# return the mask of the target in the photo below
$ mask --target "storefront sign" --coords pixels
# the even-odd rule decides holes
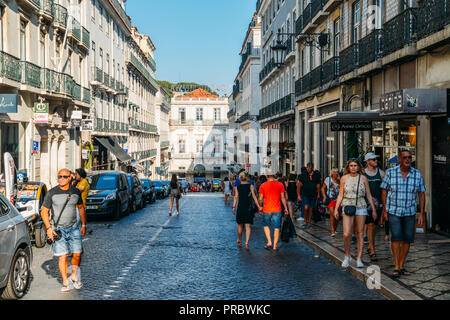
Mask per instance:
[[[16,94],[0,94],[0,113],[16,113],[18,112],[17,107],[17,103],[18,95]]]
[[[71,119],[71,126],[72,128],[81,127],[82,123],[82,120],[80,119]]]
[[[80,110],[74,110],[72,113],[71,119],[77,119],[81,120],[82,118],[82,111]]]
[[[37,153],[38,155],[40,150],[39,143],[38,141],[33,141],[33,143],[32,154],[36,155]]]
[[[35,103],[34,108],[35,115],[34,116],[34,123],[37,124],[48,124],[49,120],[49,104],[47,103]]]
[[[414,88],[412,89],[404,89],[399,91],[388,93],[382,96],[380,102],[380,112],[383,115],[398,114],[432,114],[447,113],[450,102],[448,98],[449,89],[441,88],[434,88],[418,89]]]
[[[94,130],[94,126],[93,121],[92,119],[84,119],[86,120],[82,120],[81,127],[81,131],[92,131]]]
[[[331,130],[335,132],[338,131],[370,131],[373,129],[372,122],[370,121],[363,121],[359,122],[335,122],[331,123]]]

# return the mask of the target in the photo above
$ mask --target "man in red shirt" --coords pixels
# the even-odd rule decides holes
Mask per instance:
[[[267,240],[267,244],[264,249],[269,249],[272,245],[270,226],[272,221],[274,229],[274,235],[273,250],[278,251],[277,245],[279,240],[280,235],[282,211],[281,202],[283,203],[285,209],[284,211],[285,215],[288,215],[287,205],[285,195],[285,189],[282,183],[276,181],[273,173],[270,169],[266,169],[266,175],[269,180],[260,186],[259,193],[259,200],[260,204],[263,208],[263,222],[264,230]]]

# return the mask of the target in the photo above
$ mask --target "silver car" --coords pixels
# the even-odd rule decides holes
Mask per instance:
[[[21,299],[26,293],[30,283],[32,256],[32,248],[28,230],[25,220],[17,210],[7,199],[1,192],[0,194],[0,290],[1,298],[6,299]]]

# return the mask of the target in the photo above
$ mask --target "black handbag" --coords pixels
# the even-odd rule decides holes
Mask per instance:
[[[253,214],[256,214],[254,213],[258,212],[258,208],[255,203],[253,198],[251,190],[250,191],[250,192],[248,196],[249,198],[249,212]]]
[[[344,209],[344,214],[348,216],[353,216],[356,214],[357,208],[358,199],[359,191],[359,187],[360,183],[361,175],[359,175],[357,187],[356,200],[355,206],[345,206]]]

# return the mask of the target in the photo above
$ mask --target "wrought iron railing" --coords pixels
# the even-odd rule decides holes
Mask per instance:
[[[82,99],[82,94],[81,89],[82,89],[80,85],[75,82],[73,84],[72,95],[75,100],[81,101]]]
[[[68,16],[68,12],[66,8],[58,4],[54,4],[55,12],[55,16],[54,23],[67,27]]]
[[[7,53],[0,51],[0,66],[1,64],[0,71],[2,76],[15,81],[20,82],[21,80],[21,68],[20,59],[17,58]]]
[[[293,108],[294,97],[293,93],[288,95],[274,102],[260,110],[259,119],[260,120],[264,120],[268,118],[272,117],[290,110]]]
[[[311,72],[310,72],[302,77],[301,86],[301,94],[304,94],[311,90]]]
[[[82,42],[89,50],[90,46],[90,34],[88,30],[84,27],[83,26],[81,30],[82,32],[82,37],[81,35],[82,41]]]
[[[103,84],[108,87],[109,87],[110,78],[108,74],[104,72],[103,73]]]
[[[72,35],[78,40],[81,40],[81,26],[79,22],[74,18],[72,18],[72,22],[71,31]]]
[[[333,57],[326,61],[322,66],[322,85],[323,85],[329,82],[338,78],[339,76],[339,56],[335,57]]]
[[[340,75],[343,75],[348,73],[352,71],[356,68],[358,67],[358,43],[354,43],[349,46],[340,52]]]
[[[296,22],[295,29],[296,36],[297,36],[302,33],[303,27],[303,17],[304,16],[300,15],[297,20]]]
[[[91,93],[90,89],[83,87],[83,96],[82,101],[89,104],[91,103]]]
[[[25,84],[31,85],[35,87],[40,88],[41,86],[41,68],[38,66],[30,62],[26,61],[21,61],[21,65],[22,77],[21,82]]]
[[[323,7],[326,3],[329,0],[312,0],[311,5],[311,19],[312,19],[321,11]]]
[[[322,64],[311,71],[311,90],[313,90],[321,86],[322,72]]]
[[[427,36],[444,28],[448,24],[450,23],[450,0],[430,0],[426,1],[423,1],[420,7],[417,17],[417,34],[418,38],[422,38]]]
[[[303,16],[303,20],[302,25],[303,23],[303,29],[311,22],[312,18],[312,12],[311,3],[309,3],[305,8],[303,11],[302,16]]]
[[[289,36],[289,38],[285,41],[283,45],[286,47],[285,56],[289,55],[290,53],[295,51],[295,45],[294,38],[293,36]]]
[[[404,11],[383,25],[383,41],[384,45],[383,50],[383,55],[386,55],[401,49],[407,45],[411,44],[414,40],[414,35],[417,28],[416,17],[418,13],[418,8],[409,8]]]
[[[120,16],[124,21],[126,25],[127,25],[130,30],[132,26],[131,24],[131,20],[130,19],[123,8],[119,3],[117,0],[110,0],[112,4],[117,10],[118,11]]]
[[[56,15],[55,14],[54,0],[40,0],[40,10],[52,16]]]
[[[370,63],[381,57],[382,53],[383,37],[383,31],[380,29],[373,31],[365,37],[359,41],[359,65],[362,66]]]
[[[267,77],[276,66],[273,57],[266,65],[260,73],[259,76],[260,82]]]

